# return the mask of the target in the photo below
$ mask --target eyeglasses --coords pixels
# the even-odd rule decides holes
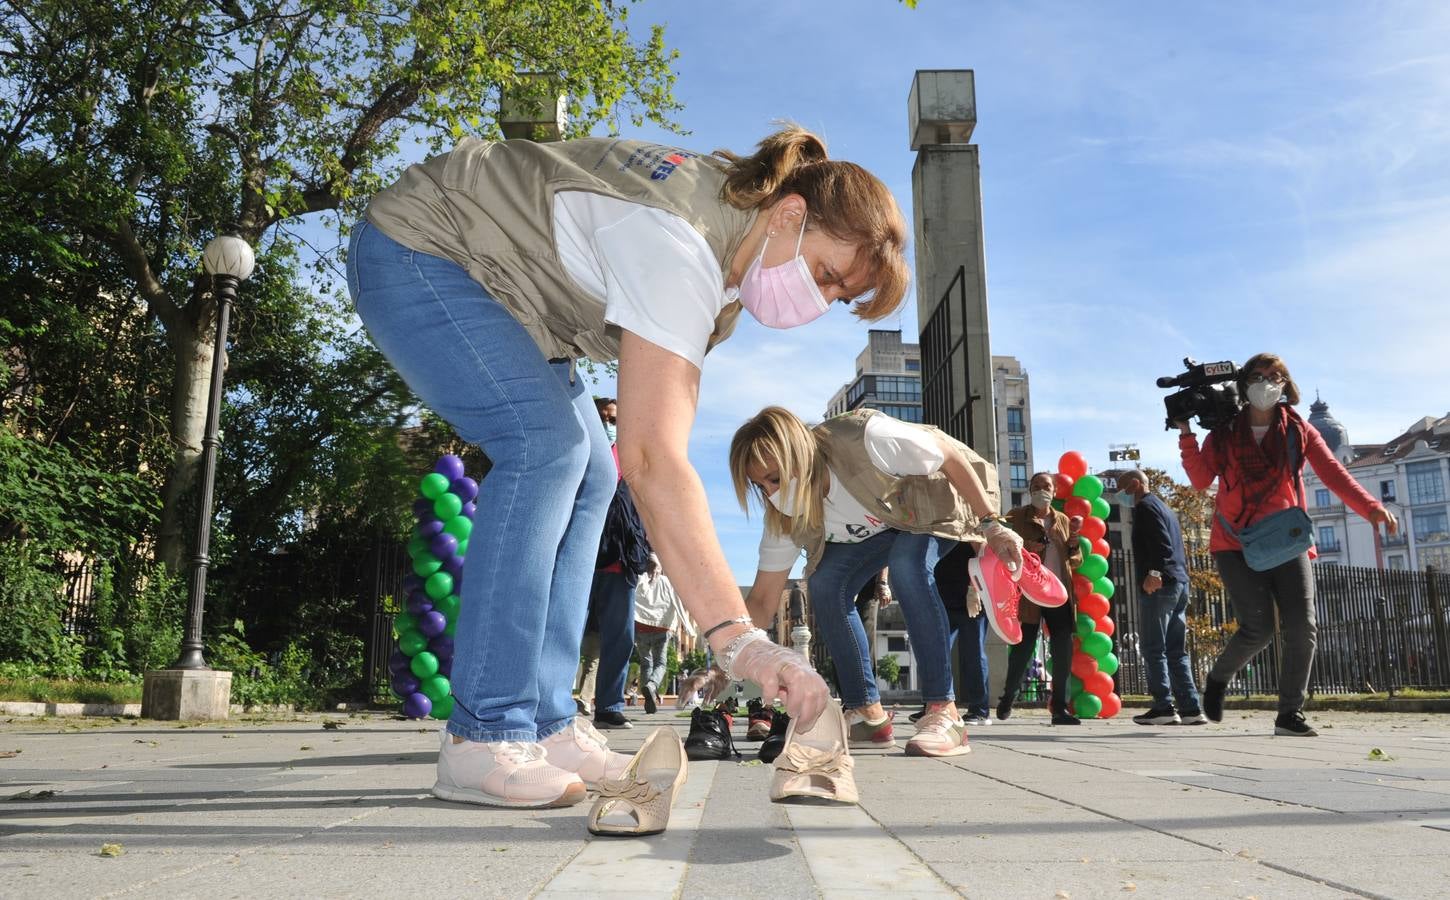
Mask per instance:
[[[1261,384],[1266,382],[1281,386],[1285,384],[1287,380],[1281,373],[1274,372],[1267,375],[1256,373],[1250,374],[1245,381],[1250,385]]]

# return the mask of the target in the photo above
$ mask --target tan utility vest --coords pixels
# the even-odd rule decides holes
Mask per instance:
[[[872,416],[883,414],[873,409],[858,409],[824,421],[813,429],[833,475],[856,501],[891,528],[912,533],[923,533],[958,541],[981,542],[985,540],[976,531],[978,519],[941,470],[928,476],[897,476],[882,472],[871,460],[865,445],[865,426]],[[999,506],[999,490],[996,468],[967,446],[932,426],[906,423],[939,438],[962,453],[982,483],[995,511]],[[825,549],[824,529],[809,530],[798,518],[790,538],[807,551],[806,575],[813,573]]]
[[[463,267],[522,324],[547,358],[618,359],[619,329],[604,322],[604,304],[581,289],[562,266],[553,233],[553,201],[558,191],[580,190],[653,207],[681,217],[704,237],[724,273],[755,219],[756,212],[735,209],[721,199],[727,162],[671,147],[639,141],[595,138],[541,144],[528,141],[490,142],[469,138],[449,152],[408,168],[394,184],[371,198],[366,218],[391,238],[413,250],[448,259]],[[712,347],[732,333],[741,306],[734,300],[719,313],[708,345]]]

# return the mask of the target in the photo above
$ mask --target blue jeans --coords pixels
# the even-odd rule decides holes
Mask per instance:
[[[959,666],[965,691],[965,716],[987,718],[990,713],[988,702],[989,685],[988,661],[986,650],[988,623],[985,611],[979,612],[976,617],[969,617],[963,609],[948,608],[946,612],[951,632],[951,639],[956,645]]]
[[[493,465],[481,484],[464,573],[451,683],[456,703],[447,727],[451,733],[472,741],[536,741],[565,728],[576,713],[571,694],[598,545],[617,476],[609,445],[589,392],[569,361],[549,362],[512,315],[453,262],[407,249],[365,221],[353,230],[347,262],[348,285],[358,313],[377,346],[421,400],[487,454]]]
[[[621,711],[625,708],[624,695],[629,666],[634,650],[634,626],[635,590],[623,572],[598,571],[594,574],[591,600],[599,626],[599,662],[595,685],[594,709],[596,713],[603,711]]]
[[[808,580],[809,596],[815,611],[815,620],[835,668],[844,708],[857,709],[881,700],[874,676],[874,660],[855,602],[857,593],[873,575],[889,565],[889,582],[894,596],[901,605],[916,662],[923,700],[931,702],[954,700],[950,659],[950,627],[936,586],[934,571],[937,561],[951,549],[953,542],[931,536],[887,530],[858,543],[827,543],[819,564]]]
[[[1165,581],[1162,587],[1152,594],[1140,595],[1139,606],[1140,615],[1139,646],[1150,691],[1154,699],[1154,708],[1164,708],[1170,705],[1170,692],[1179,712],[1198,713],[1201,708],[1185,644],[1186,630],[1186,613],[1189,597],[1187,585]]]

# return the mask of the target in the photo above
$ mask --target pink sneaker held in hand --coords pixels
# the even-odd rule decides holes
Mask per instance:
[[[981,600],[992,630],[1007,644],[1017,644],[1021,642],[1023,635],[1018,616],[1020,589],[1005,565],[989,547],[982,546],[968,564],[969,577]]]
[[[1017,580],[1021,592],[1030,600],[1040,606],[1047,608],[1061,607],[1068,602],[1069,596],[1066,588],[1058,578],[1043,565],[1039,556],[1033,552],[1023,550],[1023,564]]]

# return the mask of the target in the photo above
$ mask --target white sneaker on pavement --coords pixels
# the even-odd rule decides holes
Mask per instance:
[[[589,789],[595,789],[599,782],[606,779],[615,780],[620,778],[628,767],[632,757],[607,749],[607,740],[585,719],[576,716],[570,725],[540,742],[546,754],[547,761],[553,766],[578,775]]]
[[[943,708],[928,713],[918,721],[916,734],[908,741],[905,750],[907,756],[952,757],[970,753],[966,732],[966,723],[959,719],[949,716]]]
[[[491,806],[518,808],[544,808],[570,806],[586,797],[586,786],[577,774],[552,765],[546,760],[544,748],[538,743],[511,742],[454,742],[450,734],[444,731],[437,769],[438,777],[431,793],[440,799]]]

